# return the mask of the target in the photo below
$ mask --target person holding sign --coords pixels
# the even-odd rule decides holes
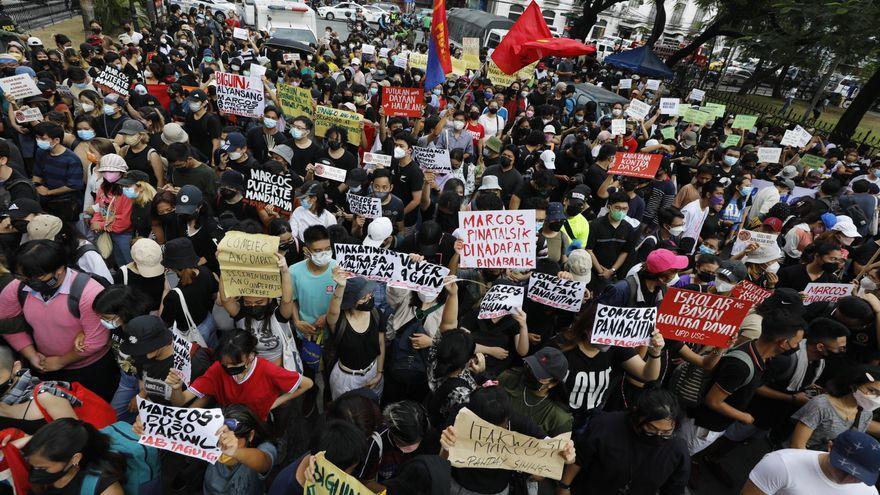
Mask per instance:
[[[202,493],[206,495],[226,495],[232,493],[246,495],[263,495],[267,489],[264,483],[278,456],[277,448],[270,440],[270,435],[267,427],[246,405],[234,404],[223,408],[224,424],[217,433],[218,439],[217,445],[222,454],[217,462],[209,465],[205,473]]]
[[[561,350],[551,347],[544,347],[534,354],[523,359],[525,366],[521,369],[508,369],[499,376],[498,381],[510,396],[512,411],[529,418],[549,435],[553,436],[566,432],[572,431],[572,416],[567,410],[565,392],[565,381],[568,374],[569,363]]]

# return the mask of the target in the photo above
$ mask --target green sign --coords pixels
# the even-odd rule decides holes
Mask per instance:
[[[675,137],[675,127],[669,126],[671,127],[666,127],[662,129],[661,128],[661,133],[665,140],[666,139],[674,139]]]
[[[732,129],[744,129],[748,130],[755,126],[758,118],[757,116],[749,115],[736,115],[732,125]]]
[[[713,116],[708,113],[708,112],[696,109],[690,109],[686,110],[682,118],[685,122],[689,122],[701,126],[705,125]]]
[[[825,159],[821,157],[814,155],[806,154],[801,157],[799,161],[802,166],[812,169],[819,169],[824,167],[825,163]]]
[[[741,139],[742,138],[738,135],[733,134],[728,136],[727,137],[722,146],[726,148],[729,147],[733,147],[738,146],[739,143]]]
[[[705,111],[715,116],[715,118],[719,118],[723,117],[726,109],[726,105],[717,103],[705,103],[704,107],[704,111]]]

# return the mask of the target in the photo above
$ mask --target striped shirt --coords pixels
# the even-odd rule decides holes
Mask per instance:
[[[59,155],[52,155],[49,151],[37,150],[33,170],[33,176],[41,178],[44,185],[50,189],[66,186],[75,191],[84,191],[85,187],[83,179],[82,162],[74,152],[65,148],[64,152]]]

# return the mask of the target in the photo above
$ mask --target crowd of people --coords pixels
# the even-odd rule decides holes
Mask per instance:
[[[425,89],[422,117],[387,116],[381,104],[383,87],[424,87],[424,71],[395,63],[399,56],[427,50],[395,35],[393,23],[368,40],[359,32],[342,39],[328,27],[312,53],[292,58],[265,43],[269,34],[252,31],[248,40],[234,38],[235,16],[220,25],[202,6],[185,11],[173,5],[161,24],[108,37],[96,21],[82,45],[58,34],[50,44],[26,34],[0,54],[0,74],[31,77],[42,94],[20,98],[5,93],[0,148],[0,329],[0,445],[5,487],[66,494],[174,493],[299,494],[312,479],[318,453],[379,494],[682,494],[714,480],[742,494],[876,494],[880,459],[880,365],[880,239],[878,232],[880,157],[867,147],[833,141],[813,128],[801,146],[781,146],[787,128],[757,122],[751,129],[733,129],[733,110],[699,125],[659,112],[660,96],[688,96],[631,75],[628,90],[593,59],[544,59],[528,74],[505,86],[492,81],[484,67]],[[763,292],[725,347],[699,345],[653,334],[643,347],[619,347],[592,342],[598,304],[627,308],[659,307],[670,287],[728,297],[747,282]],[[460,437],[454,419],[463,406],[492,425],[540,439],[571,433],[559,455],[565,467],[559,481],[508,470],[454,467],[446,459]],[[465,268],[460,211],[533,210],[536,219],[534,268]],[[222,456],[216,464],[149,446],[121,455],[144,429],[140,401],[185,408],[222,408],[225,426],[215,433]],[[235,296],[224,283],[218,246],[228,232],[277,236],[281,297]],[[439,293],[402,289],[346,272],[336,262],[339,243],[382,248],[450,269]],[[480,320],[480,300],[496,284],[527,288],[532,274],[547,274],[586,285],[579,312],[564,311],[529,298],[507,315]],[[267,104],[260,118],[219,112],[216,73],[262,74]],[[359,135],[339,125],[319,130],[311,117],[286,115],[276,90],[281,83],[309,90],[315,104],[355,112],[362,117]],[[292,185],[293,211],[245,199],[253,170],[281,177]],[[575,98],[577,82],[593,82],[652,108],[644,119],[633,119],[624,102],[608,107]],[[642,179],[608,172],[621,151],[660,157],[655,177]],[[738,445],[760,442],[765,453],[743,485],[726,468]],[[413,156],[416,148],[448,149],[451,173],[424,170]],[[805,304],[803,292],[810,283],[851,284],[840,297]],[[132,81],[126,95],[94,82],[112,65]],[[174,341],[181,334],[190,344],[190,384],[176,370]],[[380,199],[381,216],[369,219],[351,211],[352,195]],[[320,166],[344,169],[344,182],[320,177]],[[777,162],[761,162],[757,148],[782,148]],[[365,152],[390,157],[390,165],[364,162]],[[35,122],[17,118],[26,107],[41,111]],[[741,242],[745,230],[776,241]],[[612,121],[622,120],[626,129],[612,135]]]

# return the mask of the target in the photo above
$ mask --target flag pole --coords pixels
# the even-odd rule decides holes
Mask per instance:
[[[459,109],[462,110],[464,105],[465,100],[465,96],[467,95],[477,77],[472,77],[469,81],[459,102]],[[487,61],[483,62],[479,70],[480,73],[482,74],[486,67],[488,66],[489,59],[487,56]]]

